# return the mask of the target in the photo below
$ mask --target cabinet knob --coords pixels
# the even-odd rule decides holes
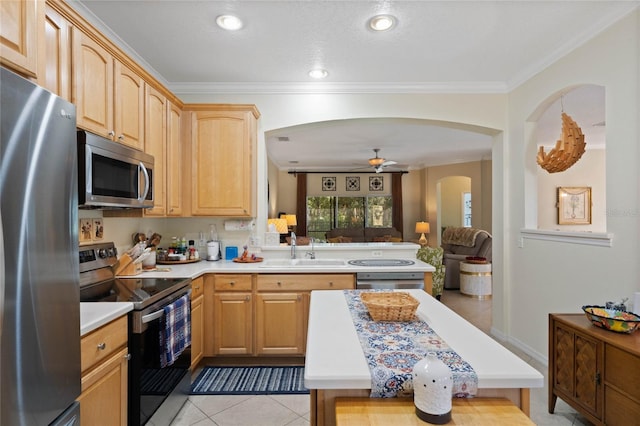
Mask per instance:
[[[298,295],[297,298],[298,301],[301,301],[301,295]]]
[[[112,137],[115,136],[115,132],[113,130],[109,132],[108,135],[108,136]]]
[[[118,140],[120,141],[124,141],[124,139],[125,139],[123,134],[122,134],[118,136]]]
[[[97,348],[99,350],[105,350],[106,348],[106,344],[107,343],[103,342],[99,344],[98,343]]]
[[[129,361],[131,358],[131,354],[129,353],[127,353],[124,357],[125,360]]]
[[[194,288],[195,290],[199,290],[201,288],[199,286],[195,286]]]
[[[251,297],[247,295],[245,298],[246,301],[250,301],[251,299]]]
[[[234,286],[235,282],[234,281],[230,281],[229,284],[230,286]]]
[[[332,287],[333,286],[333,282],[329,282],[329,286]]]
[[[277,283],[278,286],[281,286],[282,284],[279,280]]]

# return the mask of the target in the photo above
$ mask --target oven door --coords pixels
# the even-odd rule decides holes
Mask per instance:
[[[187,347],[179,356],[174,363],[165,367],[161,367],[160,328],[162,324],[163,307],[187,293],[180,292],[143,310],[131,312],[131,316],[129,341],[131,357],[129,365],[129,425],[143,425],[151,420],[154,425],[169,425],[187,399],[190,391],[190,381],[191,347]]]

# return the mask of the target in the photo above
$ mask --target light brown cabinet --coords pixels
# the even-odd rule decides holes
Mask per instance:
[[[553,413],[558,396],[596,425],[625,425],[634,424],[640,416],[640,335],[619,334],[598,328],[592,325],[583,314],[549,314],[549,412]]]
[[[193,280],[191,286],[191,368],[194,369],[203,357],[203,316],[204,312],[203,308],[204,294],[204,277],[200,277]]]
[[[190,169],[183,167],[184,155],[182,136],[182,111],[175,103],[167,102],[167,132],[166,153],[167,157],[166,166],[166,196],[167,216],[182,216],[184,213],[183,204],[184,202],[183,181],[184,170]]]
[[[81,384],[82,392],[78,400],[80,404],[80,416],[82,425],[94,425],[98,424],[127,425],[127,407],[128,361],[129,357],[127,345],[127,317],[123,316],[82,337],[81,342],[81,365],[82,375]]]
[[[153,175],[154,185],[153,189],[154,199],[154,207],[150,209],[145,209],[144,214],[147,216],[164,216],[166,213],[166,204],[167,200],[166,187],[167,159],[167,146],[166,142],[167,130],[166,122],[167,118],[167,102],[165,97],[158,91],[151,86],[147,85],[145,90],[146,106],[145,144],[144,151],[154,157],[154,166]]]
[[[0,4],[0,64],[28,77],[37,77],[38,56],[37,51],[41,20],[40,16],[44,16],[44,0],[33,1],[3,0]]]
[[[257,135],[256,122],[259,114],[254,105],[185,105],[184,111],[190,111],[191,157],[191,215],[204,216],[255,217],[256,175],[256,139]]]
[[[301,356],[305,354],[310,292],[314,290],[343,289],[353,289],[355,285],[354,274],[210,274],[205,277],[204,336],[204,356],[244,355],[261,356]]]
[[[115,59],[111,53],[99,43],[79,29],[74,27],[72,31],[72,60],[73,68],[72,101],[77,107],[77,126],[94,133],[141,150],[144,150],[144,113],[145,83],[143,79],[127,66]]]
[[[213,310],[214,314],[213,325],[213,355],[251,355],[253,351],[253,308],[252,275],[215,275],[213,282]]]
[[[67,20],[57,11],[47,4],[45,9],[44,34],[44,49],[41,53],[45,56],[38,61],[43,64],[43,68],[38,74],[38,83],[50,91],[71,102],[71,23]]]

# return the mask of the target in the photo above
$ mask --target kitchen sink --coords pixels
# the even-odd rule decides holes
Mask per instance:
[[[293,267],[343,267],[348,265],[344,259],[310,259],[304,258],[302,259],[267,259],[259,266],[264,268]]]

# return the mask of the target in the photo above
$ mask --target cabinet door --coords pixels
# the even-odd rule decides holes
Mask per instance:
[[[144,80],[127,66],[116,60],[114,62],[115,87],[114,98],[114,115],[115,137],[116,141],[140,150],[144,150],[144,132],[145,128],[144,124],[145,98],[145,84]]]
[[[305,345],[304,335],[305,327],[305,302],[303,293],[257,293],[256,298],[256,342],[258,355],[304,355]]]
[[[192,175],[191,214],[196,215],[219,216],[251,216],[253,207],[255,157],[254,153],[255,121],[251,113],[242,111],[199,111],[192,114]]]
[[[71,24],[56,11],[47,4],[46,6],[45,25],[45,42],[44,57],[40,60],[44,65],[42,70],[39,73],[39,83],[48,90],[67,100],[71,101]]]
[[[192,371],[196,366],[203,357],[203,304],[204,296],[199,296],[191,301],[191,365]]]
[[[127,425],[127,400],[128,350],[124,348],[98,366],[98,367],[82,377],[82,393],[78,399],[80,403],[80,414],[81,424],[89,426],[98,425]]]
[[[252,326],[253,306],[251,293],[245,292],[239,292],[235,293],[214,293],[214,354],[219,355],[231,355],[252,354],[253,350],[252,337]]]
[[[26,1],[12,1],[2,0],[0,4],[0,62],[5,66],[27,76],[36,77],[37,69],[37,51],[39,24],[38,15],[45,2],[32,0]]]
[[[167,216],[181,216],[183,213],[183,193],[182,189],[184,172],[183,167],[183,148],[181,136],[182,132],[182,110],[168,101],[167,108],[168,115],[167,120],[167,166],[166,175],[167,179],[166,186],[166,192]]]
[[[77,109],[77,126],[102,136],[112,139],[115,134],[113,123],[113,75],[114,63],[113,58],[103,47],[86,35],[80,30],[74,27],[72,31],[72,57],[73,69],[72,100]]]
[[[553,358],[551,375],[552,393],[550,393],[550,412],[555,404],[553,393],[560,397],[576,409],[597,419],[601,419],[603,394],[601,380],[603,349],[602,343],[581,333],[577,333],[574,329],[562,323],[556,322],[553,328],[552,354]]]
[[[144,151],[154,157],[154,166],[153,175],[154,207],[150,209],[145,209],[144,214],[150,216],[164,216],[166,213],[166,106],[167,100],[159,91],[148,85],[146,87],[146,112],[145,135],[145,147]]]

